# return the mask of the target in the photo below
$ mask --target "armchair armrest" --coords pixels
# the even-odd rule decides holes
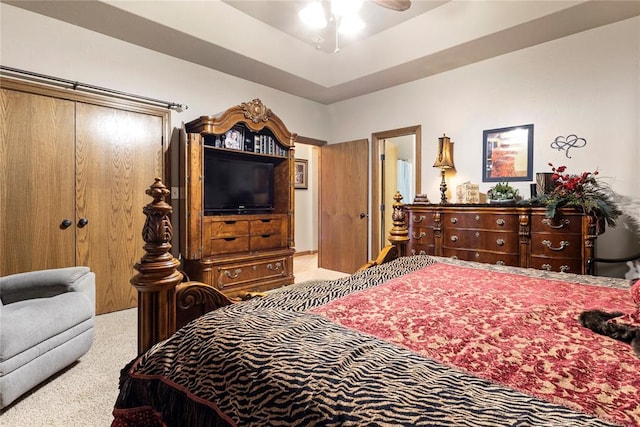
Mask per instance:
[[[7,304],[28,299],[50,297],[67,292],[84,292],[95,308],[95,274],[87,267],[70,267],[63,268],[43,270],[21,273],[0,277],[0,297],[3,304]]]

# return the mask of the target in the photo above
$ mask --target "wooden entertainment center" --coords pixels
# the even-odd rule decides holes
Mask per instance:
[[[180,149],[181,159],[180,181],[185,188],[181,209],[180,251],[183,257],[184,270],[190,279],[205,283],[234,298],[246,292],[263,291],[293,283],[294,225],[294,146],[296,134],[289,132],[283,122],[257,99],[228,109],[219,116],[203,116],[185,124],[186,137]]]

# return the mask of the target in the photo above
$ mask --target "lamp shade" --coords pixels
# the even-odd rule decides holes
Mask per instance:
[[[438,167],[442,169],[454,169],[453,150],[453,144],[450,140],[450,138],[443,134],[443,137],[438,138],[438,152],[436,160],[433,167]]]

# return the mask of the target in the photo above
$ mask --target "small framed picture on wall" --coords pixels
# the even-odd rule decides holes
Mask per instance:
[[[304,159],[294,159],[294,189],[308,189],[308,160]]]
[[[531,181],[533,177],[533,124],[487,130],[483,131],[483,155],[482,159],[483,177],[483,182],[526,181]]]

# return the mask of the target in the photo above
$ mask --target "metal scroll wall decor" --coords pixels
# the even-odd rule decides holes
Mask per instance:
[[[566,158],[572,158],[569,154],[569,150],[573,148],[582,148],[586,146],[587,142],[584,138],[578,138],[576,134],[571,134],[566,137],[560,136],[556,137],[554,141],[551,144],[551,148],[561,151],[565,151]]]

